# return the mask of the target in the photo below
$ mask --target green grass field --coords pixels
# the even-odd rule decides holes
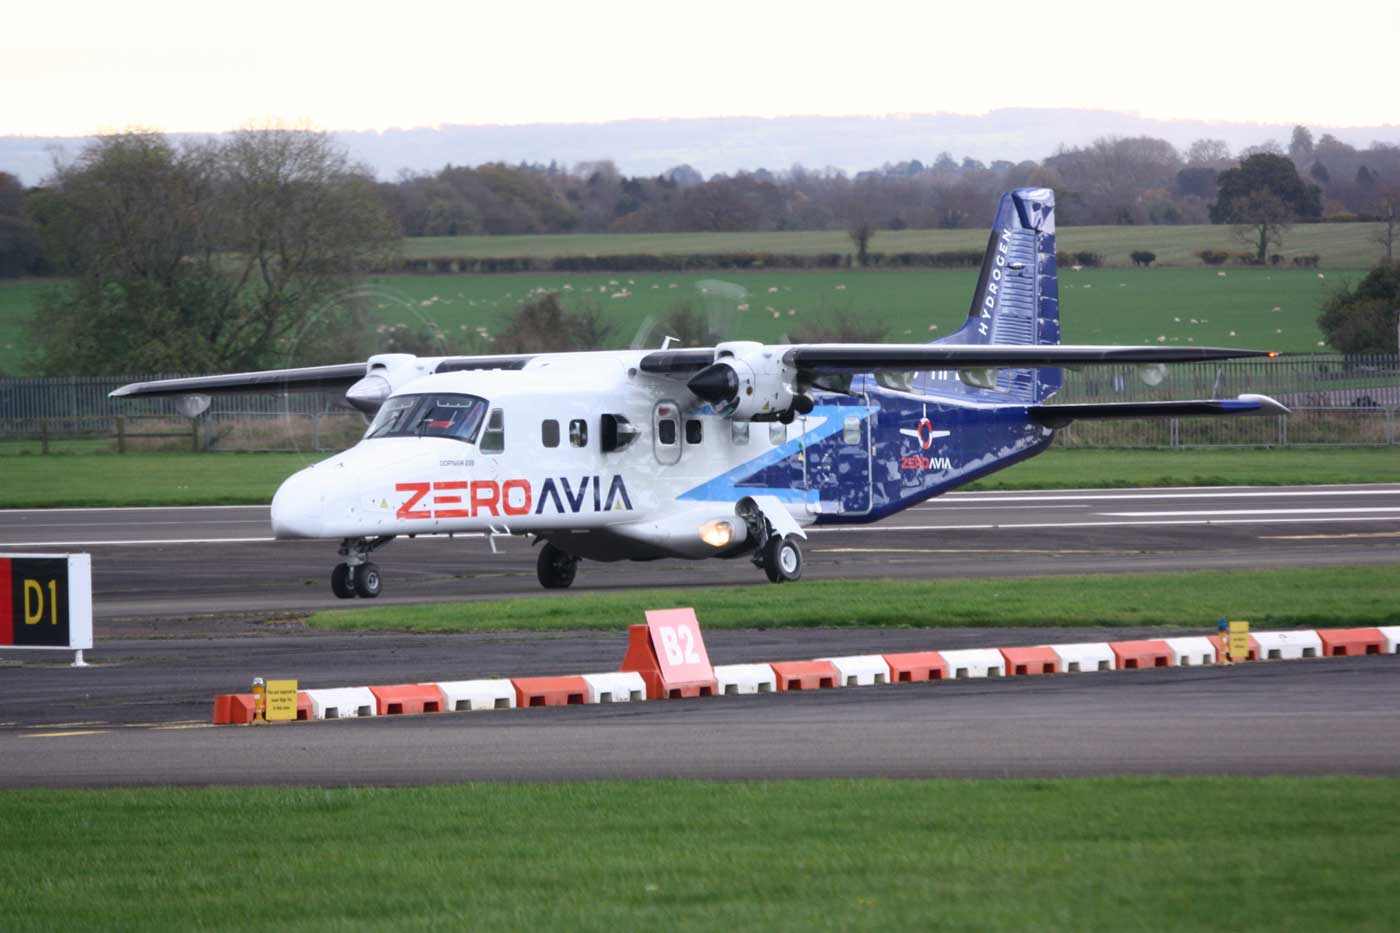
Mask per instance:
[[[37,443],[0,445],[0,508],[255,504],[267,504],[281,481],[297,470],[329,455],[310,454],[223,453],[219,454],[163,453],[100,454],[92,453],[37,454]],[[973,490],[1196,485],[1277,485],[1400,482],[1400,458],[1393,448],[1123,450],[1055,449],[966,487]]]
[[[762,252],[796,254],[853,253],[853,244],[843,230],[826,231],[639,234],[592,234],[405,238],[404,254],[411,257],[479,257],[713,253],[728,252]],[[1226,225],[1191,226],[1110,226],[1064,227],[1057,231],[1057,249],[1064,251],[1100,252],[1110,264],[1128,266],[1132,250],[1148,250],[1157,254],[1157,264],[1200,267],[1196,252],[1203,249],[1247,250]],[[1382,255],[1382,248],[1372,240],[1380,224],[1299,224],[1284,234],[1281,252],[1289,262],[1297,254],[1320,254],[1324,268],[1366,267],[1374,264]],[[987,229],[877,231],[870,248],[879,252],[932,252],[986,248]]]
[[[710,314],[727,337],[777,341],[787,338],[802,322],[828,320],[840,312],[883,323],[889,340],[920,342],[955,331],[965,319],[976,281],[976,270],[856,270],[832,271],[742,271],[687,274],[565,274],[378,276],[355,294],[365,295],[374,314],[385,324],[406,324],[419,331],[439,327],[444,335],[431,349],[441,353],[490,349],[490,342],[475,342],[478,329],[496,333],[504,317],[537,289],[559,291],[568,307],[598,306],[612,325],[611,346],[627,346],[641,333],[640,345],[658,346],[664,334],[660,321],[678,304],[687,303]],[[1234,267],[1225,269],[1135,269],[1065,270],[1061,275],[1061,317],[1064,342],[1240,346],[1294,352],[1322,350],[1316,320],[1322,300],[1343,281],[1360,279],[1360,271],[1261,270]],[[26,355],[23,321],[31,314],[39,283],[0,284],[0,373],[21,374]],[[735,300],[702,290],[711,282],[725,283],[724,293],[742,295]]]
[[[379,606],[322,612],[309,616],[309,626],[345,631],[478,632],[483,631],[618,630],[642,620],[647,609],[692,607],[706,628],[772,628],[832,626],[965,627],[1120,626],[1212,627],[1221,616],[1270,627],[1350,627],[1400,624],[1400,564],[1341,568],[1073,576],[931,581],[806,581],[795,587],[752,586],[685,590],[634,590],[616,593],[581,593],[566,599],[541,597],[413,606]],[[827,536],[810,539],[806,547],[819,559],[823,549],[840,547],[839,542]]]
[[[1259,778],[998,781],[822,781],[751,783],[655,782],[363,789],[292,788],[107,791],[12,791],[0,796],[0,917],[6,930],[395,929],[743,930],[928,928],[966,930],[1390,930],[1395,924],[1400,781],[1356,778]]]
[[[566,307],[600,306],[613,326],[613,344],[627,346],[651,317],[661,319],[680,302],[711,312],[732,339],[785,340],[802,322],[827,320],[840,311],[885,324],[889,341],[921,342],[955,331],[967,316],[977,272],[944,270],[733,272],[701,274],[563,274],[395,276],[376,279],[373,305],[385,321],[421,328],[435,324],[445,332],[444,350],[457,350],[478,327],[494,333],[503,317],[536,289],[561,291]],[[1061,318],[1064,343],[1095,343],[1242,346],[1296,353],[1322,350],[1316,320],[1321,302],[1345,273],[1319,279],[1317,271],[1230,270],[1223,276],[1206,270],[1069,270],[1061,275]],[[702,291],[713,281],[742,288],[743,297],[733,302]],[[664,335],[659,319],[642,345],[658,345]]]

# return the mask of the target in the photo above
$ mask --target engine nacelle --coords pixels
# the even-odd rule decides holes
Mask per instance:
[[[392,393],[412,381],[433,372],[440,358],[421,358],[411,354],[391,354],[372,355],[367,362],[366,375],[347,390],[345,396],[347,403],[364,414],[373,416]]]
[[[719,414],[741,421],[767,421],[785,417],[790,421],[792,410],[810,410],[810,402],[795,391],[796,372],[783,364],[780,348],[772,348],[756,342],[728,342],[717,345],[717,361],[688,380],[687,387],[698,397],[710,403]]]

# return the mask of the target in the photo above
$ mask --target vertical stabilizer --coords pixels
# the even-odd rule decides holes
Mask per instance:
[[[1053,190],[1042,188],[1020,188],[1003,194],[995,219],[967,321],[960,331],[942,339],[938,343],[1020,345],[1057,344],[1060,339]],[[996,391],[972,389],[972,393],[1011,401],[1042,402],[1054,394],[1062,384],[1060,369],[1002,369],[996,375]],[[930,379],[930,390],[947,391],[951,379]]]

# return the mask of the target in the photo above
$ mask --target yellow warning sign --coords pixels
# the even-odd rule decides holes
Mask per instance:
[[[297,680],[266,680],[266,718],[268,722],[287,721],[295,721],[297,714]]]
[[[1229,621],[1228,650],[1231,661],[1238,662],[1247,660],[1250,650],[1249,622],[1245,621]]]

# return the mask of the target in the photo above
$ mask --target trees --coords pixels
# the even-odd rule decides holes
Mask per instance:
[[[1318,319],[1319,327],[1331,345],[1344,353],[1390,353],[1397,349],[1397,312],[1400,307],[1400,263],[1383,262],[1371,270],[1354,289],[1344,286],[1327,300]]]
[[[1316,218],[1321,215],[1321,193],[1319,187],[1302,182],[1292,159],[1268,152],[1256,152],[1243,160],[1238,167],[1222,172],[1217,179],[1217,198],[1209,213],[1212,223],[1233,223],[1237,236],[1255,248],[1257,262],[1265,261],[1268,246],[1279,244],[1283,233],[1294,220]]]
[[[1374,241],[1385,249],[1385,261],[1389,263],[1394,261],[1394,248],[1398,224],[1400,226],[1400,183],[1382,185],[1375,194],[1374,207],[1379,215],[1382,224],[1373,237]]]
[[[41,370],[52,373],[187,372],[268,368],[291,361],[308,362],[344,352],[355,335],[340,327],[350,311],[335,299],[367,270],[385,264],[397,246],[397,234],[374,190],[374,182],[322,133],[277,128],[241,131],[219,141],[178,147],[160,134],[136,131],[101,137],[84,149],[75,162],[59,167],[35,213],[50,254],[71,279],[43,293],[29,328]]]
[[[39,236],[29,216],[26,193],[18,178],[6,172],[0,172],[0,278],[39,274],[45,271]]]

